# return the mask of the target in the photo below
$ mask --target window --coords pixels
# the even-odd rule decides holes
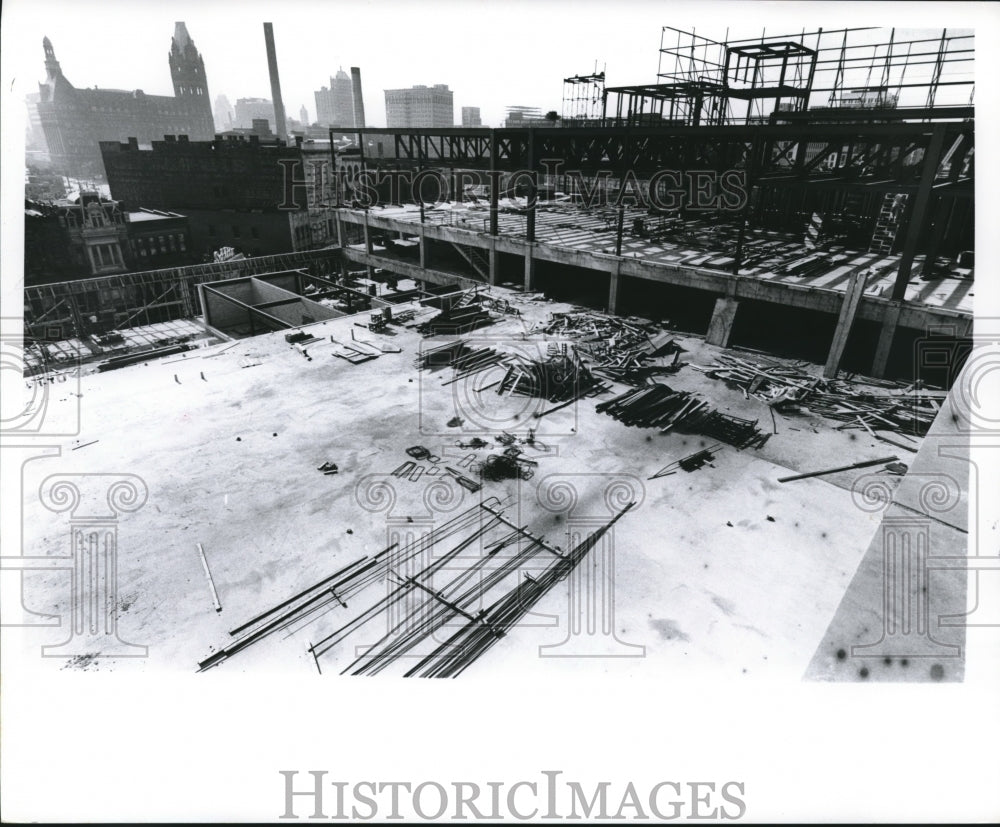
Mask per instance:
[[[232,225],[232,234],[234,238],[241,238],[241,228],[237,225]]]
[[[170,250],[172,252],[176,252],[176,241],[175,237],[172,233],[168,238]]]
[[[259,230],[257,226],[252,226],[251,229],[251,236],[256,239],[260,237],[259,232]]]
[[[183,234],[178,234],[178,242],[180,251],[184,252],[186,249],[185,238]]]
[[[164,236],[158,236],[160,249],[160,253],[167,253],[167,248]]]

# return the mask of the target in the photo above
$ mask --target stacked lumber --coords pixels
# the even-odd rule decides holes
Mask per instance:
[[[628,391],[610,400],[598,404],[595,410],[608,414],[625,425],[643,427],[658,427],[663,434],[674,428],[688,432],[709,436],[738,448],[761,447],[766,441],[769,435],[762,434],[756,427],[756,422],[726,415],[709,408],[708,403],[685,391],[675,391],[665,384],[655,383],[648,386]]]
[[[846,422],[841,428],[860,427],[885,430],[922,436],[926,434],[947,393],[925,389],[920,382],[906,387],[897,384],[895,392],[883,381],[876,388],[845,379],[825,379],[813,377],[798,369],[771,362],[750,361],[726,354],[716,357],[716,363],[710,367],[692,366],[708,375],[740,389],[748,399],[752,396],[779,410],[803,409],[827,418]]]
[[[509,358],[508,354],[489,348],[472,348],[461,341],[455,341],[439,347],[421,351],[414,363],[417,368],[423,370],[432,370],[436,368],[452,367],[455,371],[454,378],[445,384],[506,362]]]

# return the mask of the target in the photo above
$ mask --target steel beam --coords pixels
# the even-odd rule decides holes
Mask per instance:
[[[907,232],[899,268],[891,296],[893,301],[900,301],[904,300],[915,254],[923,232],[928,210],[933,194],[933,187],[945,141],[947,125],[939,123],[934,125],[930,144],[922,161],[922,172],[918,189],[908,223]]]

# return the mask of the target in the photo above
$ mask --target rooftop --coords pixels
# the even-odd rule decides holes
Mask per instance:
[[[851,602],[878,579],[865,562],[879,523],[857,505],[854,473],[847,471],[782,485],[782,477],[902,454],[905,463],[918,463],[919,438],[907,452],[808,412],[773,414],[766,405],[692,367],[709,365],[725,354],[700,338],[671,333],[686,366],[666,379],[675,390],[695,393],[721,412],[757,422],[771,437],[757,450],[717,446],[710,466],[650,479],[677,460],[713,445],[696,434],[628,426],[596,410],[593,398],[556,409],[545,400],[498,394],[487,387],[504,372],[493,370],[463,378],[454,369],[417,370],[414,358],[454,337],[421,338],[414,326],[436,313],[425,306],[401,304],[392,313],[416,312],[413,322],[392,324],[385,335],[366,329],[368,312],[301,327],[303,342],[289,342],[284,331],[204,347],[112,371],[86,370],[78,385],[88,410],[80,434],[64,439],[59,472],[134,470],[150,493],[146,506],[119,519],[119,634],[149,646],[148,659],[113,661],[115,669],[186,672],[232,639],[228,631],[362,557],[375,555],[403,532],[424,532],[480,503],[500,501],[508,519],[565,551],[631,500],[636,506],[614,526],[613,553],[592,551],[590,559],[614,566],[610,594],[615,634],[572,638],[599,659],[600,671],[684,680],[718,679],[734,682],[855,674],[858,660],[838,661],[836,650],[857,639],[856,625],[873,621]],[[374,583],[343,608],[333,602],[240,653],[220,669],[308,672],[316,668],[309,646],[385,595],[394,582]],[[568,340],[538,328],[574,307],[496,288],[487,295],[518,312],[501,314],[491,327],[461,337],[467,345],[540,359]],[[556,666],[541,647],[566,645],[569,618],[565,591],[555,589],[536,608],[556,624],[523,621],[470,668],[483,677],[512,667],[521,676],[549,675]],[[533,479],[485,482],[476,493],[428,471],[420,481],[393,475],[409,459],[406,449],[418,444],[463,476],[469,460],[497,450],[501,432],[520,444],[536,469]],[[29,495],[53,469],[41,461],[25,467],[25,554],[64,553],[66,526]],[[64,573],[36,574],[29,595],[36,611],[58,612]],[[322,654],[323,673],[346,668],[363,634]],[[572,485],[575,505],[541,499],[539,485]],[[909,669],[875,666],[885,679],[926,678],[927,663]],[[878,475],[886,494],[906,502],[906,477]],[[203,548],[222,610],[217,612],[195,548]],[[558,668],[587,671],[596,661],[559,659]],[[78,399],[62,390],[51,403],[69,410]],[[789,361],[769,360],[775,369],[815,370]],[[948,662],[947,680],[961,676],[961,662]],[[485,439],[486,449],[469,448],[475,438]],[[958,587],[946,599],[965,602]],[[729,351],[751,361],[760,356]]]

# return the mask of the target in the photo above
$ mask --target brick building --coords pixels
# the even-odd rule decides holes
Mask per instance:
[[[214,135],[213,115],[203,60],[190,37],[183,22],[177,22],[171,44],[168,60],[175,96],[146,95],[142,90],[79,89],[73,86],[63,73],[48,37],[43,40],[47,80],[39,86],[39,98],[34,104],[52,163],[62,173],[79,178],[98,178],[103,174],[99,144],[103,140],[124,140],[132,136],[145,146],[167,134],[184,134],[195,140],[210,140]]]
[[[191,249],[201,257],[210,259],[216,250],[228,246],[247,255],[255,256],[323,247],[337,238],[332,214],[324,205],[334,203],[335,193],[329,144],[298,141],[292,145],[253,136],[229,136],[212,141],[195,142],[172,136],[153,143],[151,150],[139,148],[138,141],[101,143],[101,150],[112,196],[122,202],[128,210],[166,210],[188,217]]]

